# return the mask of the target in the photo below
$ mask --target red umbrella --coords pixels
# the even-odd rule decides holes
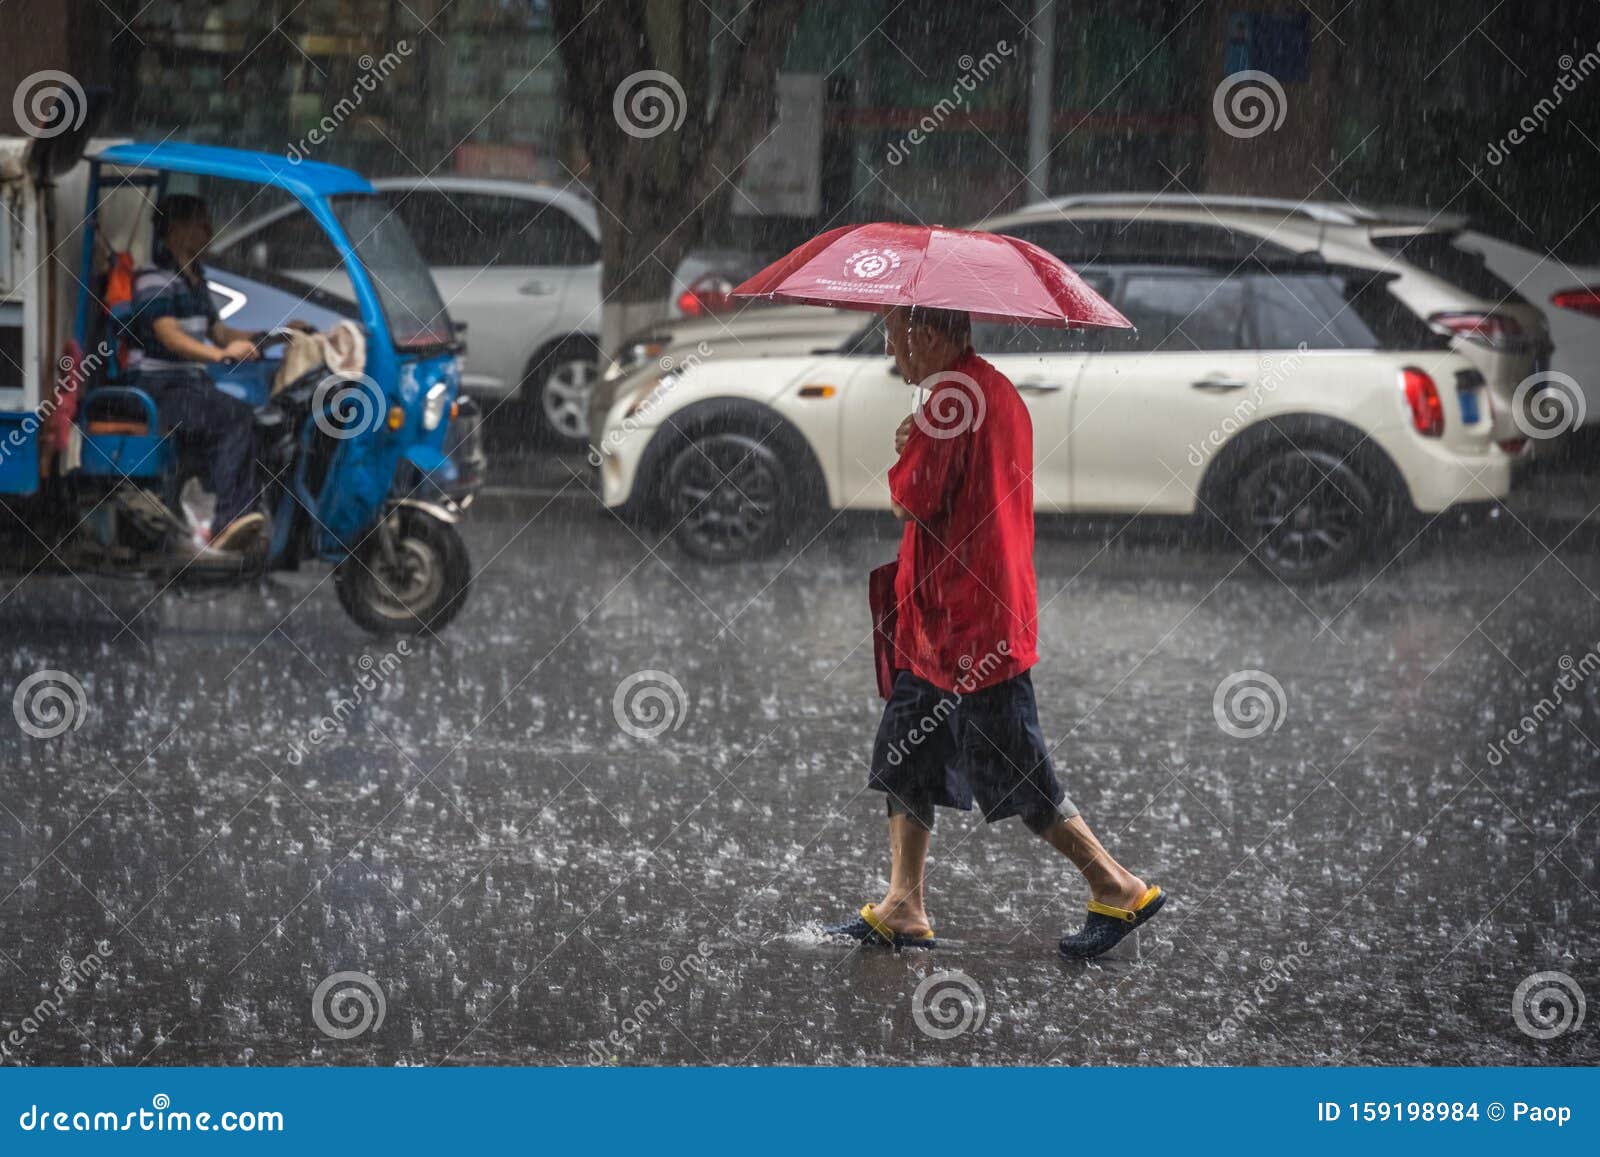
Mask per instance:
[[[738,286],[732,296],[882,312],[897,306],[917,306],[965,311],[978,321],[1062,327],[1097,326],[1131,328],[1131,324],[1062,261],[1029,242],[1002,234],[887,222],[837,228],[813,238]]]

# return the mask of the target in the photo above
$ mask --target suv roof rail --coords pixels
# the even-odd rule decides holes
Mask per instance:
[[[1387,225],[1429,227],[1444,231],[1460,230],[1468,224],[1467,216],[1430,210],[1424,207],[1392,206],[1361,206],[1345,202],[1311,201],[1233,194],[1175,193],[1128,193],[1074,193],[1029,204],[1027,209],[1107,206],[1121,206],[1185,208],[1213,208],[1237,211],[1287,214],[1323,224],[1344,225]]]
[[[1372,211],[1352,205],[1232,194],[1148,193],[1089,193],[1060,196],[1031,204],[1027,208],[1097,206],[1123,206],[1212,207],[1257,212],[1283,212],[1328,224],[1353,225],[1378,219]]]

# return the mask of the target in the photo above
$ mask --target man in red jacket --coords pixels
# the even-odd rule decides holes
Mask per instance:
[[[1057,781],[1041,730],[1029,670],[1037,662],[1032,471],[1033,439],[1029,412],[1010,381],[971,349],[969,317],[962,312],[920,309],[893,309],[886,318],[887,347],[901,375],[929,396],[895,433],[899,459],[888,475],[894,513],[905,523],[896,570],[895,678],[877,735],[868,785],[887,794],[892,864],[888,893],[837,931],[864,941],[919,947],[935,942],[924,904],[925,860],[937,805],[970,810],[975,797],[988,822],[1015,815],[1075,864],[1090,886],[1089,916],[1082,930],[1061,940],[1061,954],[1077,960],[1098,956],[1153,916],[1166,901],[1163,892],[1127,870],[1103,848]]]

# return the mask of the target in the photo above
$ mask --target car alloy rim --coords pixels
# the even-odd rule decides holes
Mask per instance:
[[[1347,491],[1353,480],[1341,471],[1339,479],[1319,469],[1313,461],[1302,457],[1287,462],[1281,475],[1266,478],[1252,498],[1250,508],[1250,524],[1258,539],[1255,549],[1278,570],[1307,571],[1347,550],[1360,530],[1364,511]]]
[[[676,490],[677,514],[682,529],[706,552],[714,554],[734,553],[756,541],[766,531],[775,512],[780,485],[772,452],[747,437],[720,435],[698,441],[686,450],[678,465]]]
[[[594,385],[596,367],[592,361],[574,359],[557,364],[551,369],[544,382],[541,392],[541,402],[546,419],[551,427],[566,437],[579,440],[587,438],[589,433],[588,409]]]

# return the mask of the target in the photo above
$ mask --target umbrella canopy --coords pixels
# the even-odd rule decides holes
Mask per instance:
[[[1097,326],[1131,328],[1131,324],[1063,262],[1029,242],[1000,234],[940,227],[884,222],[834,228],[805,243],[735,288],[733,296],[883,312],[900,305],[965,311],[978,321],[1062,327]]]

